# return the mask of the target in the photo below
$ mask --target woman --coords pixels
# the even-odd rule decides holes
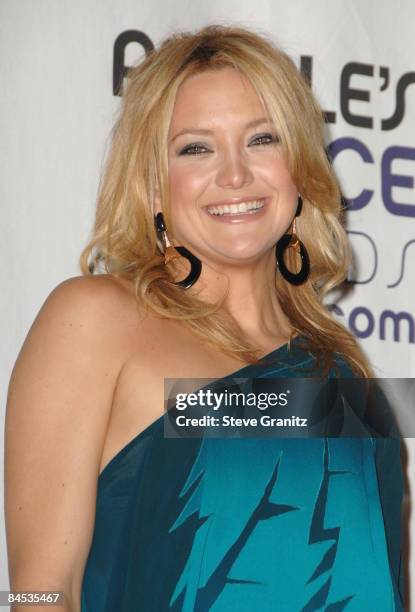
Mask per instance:
[[[349,261],[338,186],[324,151],[322,112],[292,61],[265,38],[241,28],[209,26],[194,34],[173,35],[131,71],[100,192],[94,234],[81,256],[82,277],[65,280],[49,295],[29,333],[14,370],[9,393],[6,448],[8,546],[12,587],[64,589],[70,611],[250,610],[401,610],[402,578],[399,517],[402,492],[399,440],[347,439],[171,439],[162,434],[164,378],[210,378],[224,381],[236,374],[251,377],[370,377],[371,368],[351,334],[330,315],[321,301],[328,290],[344,281]],[[103,262],[105,273],[93,276]]]

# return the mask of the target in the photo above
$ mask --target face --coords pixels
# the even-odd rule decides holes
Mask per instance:
[[[177,94],[169,134],[169,184],[174,238],[172,244],[183,244],[203,260],[226,265],[251,262],[269,252],[290,226],[296,211],[298,191],[289,174],[278,139],[278,128],[270,123],[261,102],[249,81],[232,68],[224,68],[216,71],[210,70],[190,77],[182,83]]]

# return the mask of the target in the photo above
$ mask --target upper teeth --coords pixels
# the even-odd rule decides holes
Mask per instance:
[[[232,204],[221,206],[212,206],[207,209],[210,214],[217,215],[222,215],[228,213],[237,213],[246,212],[250,210],[261,208],[264,206],[264,200],[255,200],[248,202],[244,202],[237,204]]]

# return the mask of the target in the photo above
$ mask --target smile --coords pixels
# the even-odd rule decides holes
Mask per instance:
[[[261,200],[255,200],[247,202],[243,202],[236,204],[228,204],[221,206],[217,205],[207,207],[207,211],[210,215],[219,216],[226,216],[246,214],[256,214],[258,210],[262,209],[265,204],[265,199]]]

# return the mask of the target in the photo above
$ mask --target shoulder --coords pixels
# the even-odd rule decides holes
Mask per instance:
[[[23,347],[32,344],[56,346],[56,342],[66,346],[67,352],[81,350],[85,354],[95,354],[95,358],[109,361],[123,359],[139,336],[141,314],[132,288],[125,282],[110,275],[79,276],[66,279],[53,288],[43,303],[32,324]]]
[[[105,312],[104,308],[118,307],[128,304],[134,298],[132,285],[125,280],[109,274],[104,275],[90,276],[81,276],[71,277],[63,281],[54,288],[49,295],[45,303],[58,307],[68,303],[72,306],[76,306],[81,307],[84,303],[86,308],[95,305],[96,309]]]
[[[327,378],[357,378],[358,376],[354,371],[350,362],[341,354],[337,352],[333,353],[332,365],[328,373]]]
[[[107,274],[95,276],[78,276],[69,278],[63,281],[54,288],[47,297],[41,309],[39,315],[46,311],[50,315],[69,314],[74,318],[107,325],[110,321],[113,325],[134,320],[144,312],[138,308],[138,303],[135,296],[132,284],[125,280]]]
[[[334,350],[330,355],[325,356],[329,361],[323,360],[323,356],[315,353],[309,346],[303,336],[299,336],[293,344],[289,352],[286,366],[290,366],[295,370],[295,374],[299,376],[311,377],[338,378],[356,378],[358,376],[354,370],[351,361],[342,354]]]
[[[96,498],[96,480],[120,370],[141,335],[132,333],[135,310],[130,306],[132,298],[122,286],[109,277],[73,277],[57,285],[46,298],[27,335],[13,369],[8,388],[5,431],[7,454],[6,462],[8,533],[15,571],[19,574],[30,568],[30,577],[51,576],[80,586],[92,536]]]

